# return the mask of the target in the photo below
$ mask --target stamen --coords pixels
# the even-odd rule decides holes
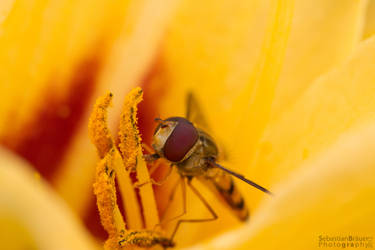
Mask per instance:
[[[146,163],[143,157],[141,140],[137,125],[137,119],[136,115],[137,111],[137,105],[142,99],[143,92],[140,87],[134,89],[126,96],[122,115],[121,115],[119,136],[120,140],[119,148],[123,154],[125,169],[136,170],[139,184],[149,182],[150,178]],[[146,228],[152,228],[159,223],[159,219],[154,195],[151,183],[139,187],[142,206],[146,212],[143,213]]]
[[[98,163],[96,170],[96,179],[94,185],[94,192],[97,198],[97,204],[99,211],[102,225],[108,233],[109,236],[105,244],[105,249],[117,249],[117,243],[119,240],[120,234],[125,228],[125,223],[123,219],[117,204],[116,191],[114,178],[115,178],[113,167],[114,155],[115,151],[114,148]]]
[[[108,92],[105,96],[98,98],[96,102],[92,113],[90,117],[89,124],[89,135],[92,142],[96,147],[100,158],[104,158],[104,157],[109,151],[113,146],[113,140],[111,135],[107,126],[108,115],[107,114],[107,110],[112,104],[112,100],[113,94]]]
[[[96,177],[94,185],[94,192],[97,197],[97,204],[103,226],[108,233],[109,237],[105,244],[105,249],[119,249],[126,245],[145,246],[149,247],[158,244],[166,247],[173,246],[172,242],[164,237],[161,232],[143,229],[143,224],[141,211],[130,176],[130,172],[134,169],[137,173],[138,182],[148,182],[150,178],[148,170],[142,154],[141,139],[138,131],[136,114],[137,110],[137,105],[142,99],[142,90],[139,88],[135,88],[126,96],[123,111],[121,115],[119,137],[120,141],[119,146],[121,154],[115,145],[107,125],[107,109],[111,104],[112,94],[108,93],[97,100],[94,110],[90,118],[89,129],[90,138],[97,148],[101,160],[98,165],[96,171]],[[144,212],[143,216],[146,227],[150,229],[160,222],[159,221],[152,184],[141,186],[140,191],[141,203]],[[121,195],[123,199],[127,225],[130,231],[125,229],[125,223],[118,206],[116,192],[115,177],[118,183]]]
[[[137,124],[137,104],[142,101],[142,97],[143,93],[142,89],[138,87],[132,90],[125,98],[124,104],[123,111],[121,115],[120,124],[119,136],[120,142],[119,147],[121,152],[124,159],[124,164],[127,169],[135,170],[136,162],[138,154],[141,153],[141,140],[138,129]]]
[[[111,155],[113,161],[112,168],[116,174],[121,196],[126,198],[123,199],[123,206],[125,211],[128,228],[143,228],[143,223],[138,201],[136,195],[132,182],[130,178],[130,174],[123,165],[123,161],[120,154],[114,144],[112,137],[107,126],[108,108],[111,104],[112,98],[113,97],[112,93],[107,93],[105,96],[101,97],[97,100],[90,118],[89,127],[89,134],[93,143],[96,147],[100,158],[104,158],[109,151],[112,150]]]

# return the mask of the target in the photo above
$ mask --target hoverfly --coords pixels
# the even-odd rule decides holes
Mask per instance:
[[[151,154],[146,154],[145,158],[147,162],[152,162],[160,158],[167,160],[171,165],[170,171],[173,166],[177,167],[181,180],[180,182],[183,195],[183,213],[169,220],[177,219],[186,213],[186,183],[205,206],[211,214],[212,218],[202,219],[179,220],[176,225],[170,239],[172,241],[181,223],[188,222],[203,222],[216,220],[218,216],[208,203],[191,182],[193,178],[197,178],[211,189],[220,197],[239,220],[246,221],[249,216],[249,212],[244,200],[233,180],[233,176],[266,193],[271,194],[269,190],[247,179],[243,176],[228,169],[217,163],[219,151],[214,139],[209,134],[193,123],[205,124],[204,118],[200,113],[199,105],[192,93],[189,93],[187,97],[187,106],[186,117],[171,117],[164,119],[156,118],[155,120],[158,124],[154,131],[152,142],[152,146],[155,153]],[[172,190],[171,198],[174,195],[177,185]],[[152,180],[152,183],[160,185],[161,183]],[[171,171],[164,177],[167,178]]]

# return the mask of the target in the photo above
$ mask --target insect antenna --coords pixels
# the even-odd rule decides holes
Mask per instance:
[[[270,195],[273,195],[273,193],[267,189],[250,180],[246,179],[243,175],[239,174],[228,169],[215,162],[213,159],[208,159],[208,162],[215,167],[219,168],[228,173],[232,175],[245,182],[261,191]]]
[[[164,122],[165,121],[160,118],[158,117],[154,119],[154,121],[160,123]]]

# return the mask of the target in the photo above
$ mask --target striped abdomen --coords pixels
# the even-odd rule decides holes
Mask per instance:
[[[213,177],[207,178],[209,177],[199,177],[199,180],[203,182],[207,186],[225,203],[236,216],[239,220],[243,221],[247,220],[249,216],[249,212],[244,200],[242,196],[234,182],[233,178],[228,174],[221,171]]]

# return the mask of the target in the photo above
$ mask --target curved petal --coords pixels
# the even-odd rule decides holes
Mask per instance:
[[[296,2],[290,38],[289,38],[285,61],[273,103],[272,117],[277,117],[281,115],[289,105],[293,104],[297,99],[312,83],[319,75],[327,72],[348,57],[358,45],[361,40],[365,21],[366,14],[367,0],[356,1],[346,0],[339,0],[331,1],[321,0],[315,1],[304,0]]]
[[[3,149],[0,149],[0,232],[1,248],[8,249],[99,249],[99,247],[84,228],[77,217],[71,212],[67,206],[35,172],[33,173],[30,166]]]
[[[11,137],[12,142],[7,143],[13,146],[18,145],[16,140],[25,140],[25,136],[29,135],[24,127],[29,124],[29,130],[37,115],[44,114],[44,121],[52,122],[59,118],[63,121],[75,114],[71,102],[75,94],[79,94],[82,100],[91,94],[94,84],[94,80],[106,48],[113,40],[114,33],[118,31],[123,23],[119,22],[124,14],[127,1],[118,1],[117,4],[107,2],[82,0],[78,1],[34,1],[14,0],[7,15],[1,24],[0,43],[0,61],[2,65],[0,76],[1,81],[0,88],[2,97],[0,137]],[[55,107],[55,119],[48,119],[51,111],[45,107],[45,102]],[[79,88],[84,88],[84,92]]]
[[[270,124],[263,137],[258,149],[257,156],[253,162],[252,174],[258,179],[262,178],[268,183],[278,182],[287,176],[294,169],[300,166],[302,162],[323,150],[333,143],[342,133],[369,120],[373,117],[375,104],[373,97],[375,93],[375,65],[373,61],[375,54],[375,37],[363,42],[349,60],[329,73],[319,78],[283,116]]]
[[[0,5],[0,34],[2,31],[2,21],[8,16],[13,4],[14,0],[4,0]]]
[[[365,243],[372,242],[375,232],[374,226],[375,220],[373,213],[375,206],[375,157],[375,123],[373,122],[357,128],[342,136],[328,149],[307,162],[287,180],[275,187],[275,196],[267,200],[260,206],[251,223],[240,229],[226,234],[192,249],[317,249],[323,248],[318,243],[324,244],[328,242],[323,240],[326,236],[331,237],[371,237]],[[357,243],[361,241],[346,240],[345,243]],[[339,246],[333,249],[340,249],[343,247]],[[341,244],[341,241],[333,241]]]

